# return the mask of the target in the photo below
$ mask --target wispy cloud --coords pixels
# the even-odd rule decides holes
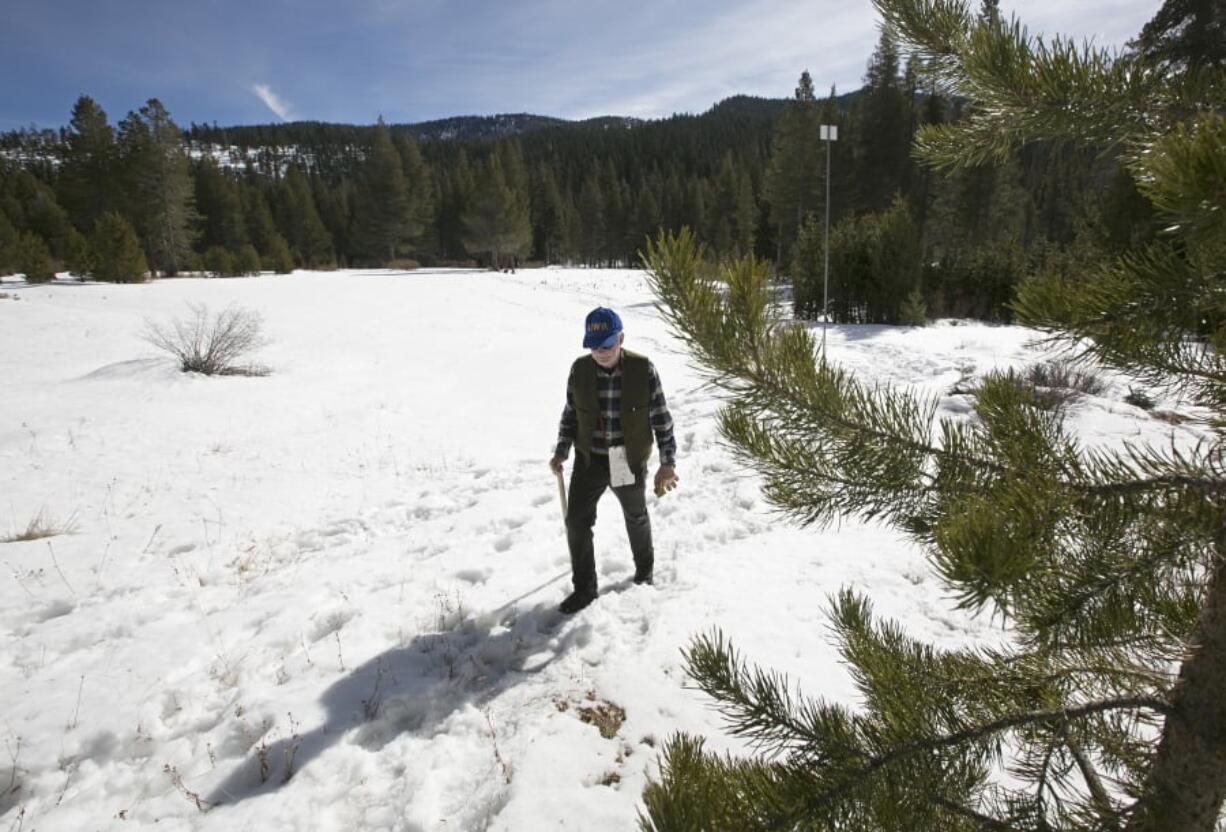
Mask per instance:
[[[180,123],[312,119],[369,124],[380,112],[390,121],[416,121],[453,115],[525,111],[572,118],[607,114],[662,118],[674,112],[700,112],[734,93],[788,98],[802,69],[809,69],[821,95],[834,83],[842,93],[859,87],[878,34],[876,16],[867,0],[706,0],[699,10],[693,0],[468,0],[357,0],[341,5],[332,0],[217,0],[186,5],[153,0],[98,3],[87,0],[3,0],[0,52],[10,64],[36,63],[54,48],[64,57],[28,84],[0,84],[0,130],[28,123],[55,124],[63,120],[74,97],[84,91],[118,115],[150,97],[159,97]],[[1017,12],[1032,34],[1058,32],[1105,47],[1119,46],[1138,31],[1160,3],[1148,0],[1000,0],[1003,13]],[[161,68],[154,76],[146,69],[151,61]]]
[[[254,84],[250,90],[282,121],[289,121],[292,116],[292,107],[276,95],[267,84]]]

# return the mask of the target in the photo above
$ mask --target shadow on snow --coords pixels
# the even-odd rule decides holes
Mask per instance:
[[[408,645],[387,650],[356,668],[326,690],[320,699],[327,713],[322,725],[273,742],[257,741],[248,755],[205,799],[215,806],[233,805],[250,798],[273,792],[342,738],[375,752],[405,733],[427,735],[458,711],[470,706],[480,708],[521,681],[542,671],[588,635],[592,626],[584,622],[565,630],[561,625],[567,620],[552,604],[541,604],[520,613],[514,608],[518,598],[491,613],[457,622],[453,629],[416,636]],[[630,584],[626,582],[609,587],[603,592],[618,592]]]

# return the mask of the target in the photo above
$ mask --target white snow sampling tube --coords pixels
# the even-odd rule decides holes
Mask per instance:
[[[563,519],[565,521],[567,510],[567,496],[562,471],[556,471],[555,474],[557,481]]]

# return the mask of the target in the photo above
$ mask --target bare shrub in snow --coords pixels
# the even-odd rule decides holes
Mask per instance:
[[[1053,410],[1063,407],[1083,395],[1098,395],[1105,391],[1106,385],[1098,375],[1091,370],[1079,368],[1066,361],[1050,361],[1034,364],[1028,368],[1023,380],[1031,386],[1035,405],[1046,410]]]
[[[1144,388],[1134,388],[1130,386],[1129,392],[1124,398],[1125,402],[1146,411],[1152,411],[1156,404],[1154,398]]]
[[[255,310],[230,305],[213,316],[206,305],[188,303],[191,314],[187,318],[174,320],[166,325],[147,320],[143,338],[150,344],[173,355],[184,372],[196,372],[208,375],[239,375],[260,376],[269,375],[269,368],[255,364],[240,364],[240,359],[267,343],[262,334],[263,320]]]
[[[1066,361],[1048,361],[1034,364],[1019,372],[1010,371],[1005,375],[1013,383],[1027,391],[1032,405],[1043,410],[1059,410],[1083,395],[1099,395],[1106,391],[1106,385],[1099,375],[1092,370],[1079,368]]]
[[[1091,370],[1079,368],[1066,361],[1049,361],[1032,365],[1029,369],[1027,375],[1028,380],[1037,387],[1069,391],[1072,396],[1083,395],[1099,395],[1105,391],[1106,385],[1098,374]]]
[[[0,538],[0,542],[15,542],[32,541],[75,532],[77,528],[74,514],[64,521],[59,521],[47,514],[45,508],[40,508],[38,512],[27,524],[25,529]]]

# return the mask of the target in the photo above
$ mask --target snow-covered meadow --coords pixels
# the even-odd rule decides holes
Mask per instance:
[[[916,635],[945,645],[1002,637],[1000,622],[957,613],[917,551],[890,530],[851,522],[826,531],[796,528],[769,512],[754,476],[738,468],[718,441],[713,417],[718,405],[657,315],[641,272],[550,269],[517,273],[344,271],[230,280],[173,279],[140,286],[3,283],[0,301],[0,539],[17,535],[39,514],[65,534],[0,547],[0,829],[401,830],[631,829],[660,742],[676,729],[703,733],[716,748],[738,749],[703,696],[687,687],[678,653],[692,634],[719,626],[754,660],[786,673],[809,694],[854,702],[854,689],[828,638],[826,596],[846,584],[868,593],[882,615],[901,618]],[[569,588],[569,565],[555,481],[547,469],[571,360],[580,353],[583,316],[597,304],[618,308],[627,324],[627,347],[649,354],[659,369],[677,426],[680,488],[652,505],[657,586],[637,587],[616,501],[607,494],[595,529],[601,599],[571,619],[554,611]],[[941,394],[946,413],[967,413],[968,398],[948,393],[964,372],[1028,364],[1042,357],[1022,328],[946,322],[928,328],[836,327],[828,333],[831,357],[878,381]],[[270,343],[254,357],[274,371],[267,378],[187,376],[140,338],[143,322],[185,315],[187,302],[249,307],[262,313]],[[1105,393],[1076,402],[1069,415],[1087,443],[1193,441],[1195,432],[1124,403],[1125,381],[1108,375]]]

